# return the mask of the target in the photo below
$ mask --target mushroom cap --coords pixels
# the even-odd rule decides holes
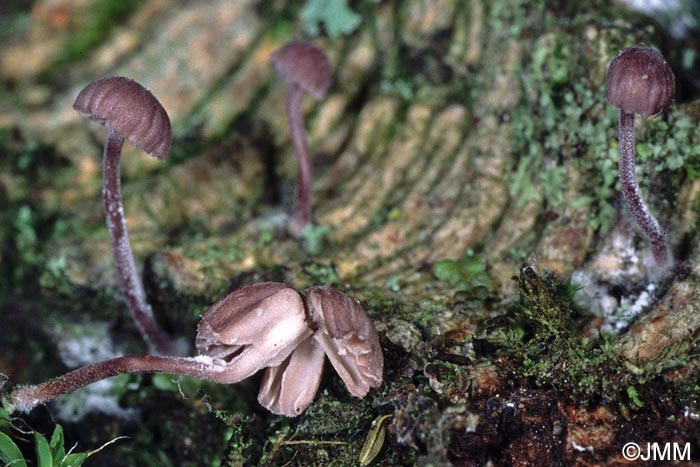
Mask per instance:
[[[312,335],[312,330],[307,321],[306,311],[300,294],[294,289],[282,283],[264,282],[245,286],[232,292],[218,301],[202,314],[198,328],[196,339],[196,347],[202,354],[218,360],[223,360],[230,363],[227,377],[229,383],[237,382],[266,367],[279,365],[298,347],[300,343]]]
[[[165,110],[157,99],[146,89],[136,81],[123,77],[109,77],[94,81],[81,90],[72,107],[82,114],[109,126],[115,131],[149,154],[161,160],[165,160],[170,149],[172,137],[170,120]]]
[[[298,86],[317,99],[323,99],[331,84],[331,68],[328,56],[317,46],[307,41],[292,41],[280,47],[272,54],[271,59],[275,72],[287,82]]]
[[[306,290],[306,302],[309,314],[318,327],[313,339],[324,350],[332,365],[343,381],[351,394],[357,397],[364,397],[371,387],[379,387],[383,378],[383,355],[376,330],[371,319],[357,302],[345,294],[327,286],[315,286]]]
[[[614,107],[626,112],[648,116],[658,115],[669,108],[672,102],[675,90],[675,79],[672,69],[659,52],[652,48],[642,45],[636,45],[627,48],[622,51],[611,61],[606,78],[606,97]]]

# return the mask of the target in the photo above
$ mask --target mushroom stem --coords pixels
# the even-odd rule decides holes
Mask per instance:
[[[103,196],[106,221],[110,237],[113,254],[119,277],[119,284],[137,327],[144,338],[155,353],[166,355],[178,353],[175,343],[161,329],[155,319],[153,311],[146,299],[144,290],[136,268],[128,236],[120,187],[120,158],[124,137],[115,131],[107,121],[107,137],[104,148],[103,167]]]
[[[652,252],[655,260],[659,266],[665,266],[670,263],[671,257],[664,233],[661,229],[657,220],[650,212],[642,197],[635,175],[635,145],[634,114],[620,110],[619,126],[619,170],[623,196],[633,218],[650,240]]]
[[[296,197],[296,201],[293,216],[290,222],[290,229],[294,235],[298,236],[301,232],[311,221],[311,164],[307,140],[305,132],[301,108],[302,99],[304,91],[299,85],[291,84],[287,102],[287,113],[292,141],[298,162],[298,183]]]
[[[184,376],[190,376],[219,383],[228,381],[223,377],[226,373],[226,365],[212,363],[211,359],[200,358],[171,357],[147,355],[140,356],[124,356],[82,367],[40,384],[25,386],[19,386],[8,395],[4,405],[10,413],[15,411],[28,412],[38,405],[43,404],[60,396],[76,390],[100,380],[127,373],[163,373]]]

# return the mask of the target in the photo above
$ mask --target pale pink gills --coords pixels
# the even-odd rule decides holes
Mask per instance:
[[[297,85],[317,99],[322,99],[330,88],[332,75],[330,63],[324,51],[310,42],[302,41],[292,41],[279,48],[273,53],[271,60],[277,74],[290,84]]]
[[[103,196],[106,221],[121,289],[136,325],[153,352],[165,355],[184,355],[187,351],[185,346],[172,339],[161,329],[147,300],[136,266],[128,237],[121,192],[120,171],[120,158],[125,137],[159,159],[165,159],[171,145],[171,128],[167,113],[153,95],[135,81],[121,77],[112,77],[98,80],[88,85],[79,93],[73,106],[78,112],[104,124],[107,131],[103,157]]]
[[[73,106],[75,110],[109,126],[116,132],[149,154],[161,160],[166,160],[171,144],[171,125],[167,113],[159,102],[150,92],[137,82],[124,77],[109,77],[94,81],[85,87],[78,95]]]
[[[196,345],[199,351],[212,358],[230,362],[229,383],[239,381],[266,367],[280,365],[302,341],[311,335],[313,331],[306,320],[306,313],[302,297],[295,289],[280,283],[258,283],[236,290],[214,304],[204,313],[199,324],[196,341]]]
[[[311,338],[306,338],[282,364],[267,369],[264,375],[258,397],[259,403],[273,413],[290,417],[299,415],[313,402],[320,383],[325,357],[323,349]]]
[[[372,321],[358,303],[350,297],[330,287],[318,286],[306,289],[306,304],[312,319],[319,327],[313,338],[325,352],[334,368],[346,385],[350,393],[357,397],[364,397],[370,388],[377,387],[381,384],[383,376],[383,355],[377,334]]]

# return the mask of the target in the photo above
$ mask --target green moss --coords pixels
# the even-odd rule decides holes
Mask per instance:
[[[570,38],[567,31],[541,37],[530,62],[524,63],[521,75],[522,101],[515,110],[513,128],[516,139],[514,153],[520,155],[510,182],[510,194],[517,198],[520,205],[530,202],[543,202],[546,209],[554,209],[563,204],[573,202],[579,207],[589,204],[594,206],[595,214],[592,226],[606,231],[611,224],[613,212],[605,207],[613,196],[616,178],[615,151],[610,148],[611,131],[616,127],[617,115],[613,109],[607,112],[604,100],[604,83],[594,80],[597,76],[579,67],[586,61],[576,58],[584,52],[582,44],[572,48],[578,42]],[[585,172],[589,187],[581,198],[567,201],[565,195],[569,181],[568,171],[571,164],[576,170]],[[570,32],[584,37],[584,30]]]
[[[207,237],[204,241],[191,245],[184,253],[187,257],[204,264],[222,262],[235,262],[243,258],[244,254],[236,242],[230,241],[226,242],[217,237]]]
[[[678,179],[679,175],[685,175],[692,179],[696,179],[700,174],[700,141],[697,136],[694,114],[699,110],[695,104],[683,110],[677,109],[665,118],[661,117],[643,122],[642,126],[643,130],[637,142],[637,148],[638,164],[644,172],[652,175],[666,172],[666,175]],[[653,177],[640,177],[640,184],[645,187]]]
[[[520,301],[510,317],[510,325],[495,332],[488,338],[500,347],[500,354],[506,356],[510,373],[520,378],[523,384],[534,384],[538,387],[556,389],[561,394],[578,404],[597,404],[602,402],[617,404],[625,410],[637,410],[645,407],[648,402],[656,399],[660,385],[670,391],[669,387],[675,384],[687,385],[688,381],[661,383],[668,368],[688,365],[692,359],[692,346],[687,341],[670,347],[668,353],[643,368],[632,368],[609,340],[594,343],[579,335],[580,315],[572,306],[571,298],[576,289],[567,281],[560,281],[551,276],[541,277],[527,266],[521,269],[518,279]]]
[[[331,397],[325,392],[299,419],[283,419],[280,425],[274,425],[265,446],[264,453],[257,466],[277,466],[281,465],[304,466],[318,464],[342,467],[358,465],[358,457],[364,437],[376,415],[370,408],[366,400],[360,402],[354,399],[344,402],[335,396]]]
[[[303,273],[309,278],[308,282],[309,286],[314,285],[335,285],[339,283],[339,280],[335,266],[332,264],[325,264],[313,262],[304,265],[302,269]]]
[[[24,135],[16,129],[2,128],[0,132],[0,151],[4,155],[0,160],[0,169],[3,173],[3,177],[0,181],[0,204],[5,207],[0,213],[0,276],[0,296],[9,293],[19,294],[23,291],[38,288],[37,278],[45,268],[44,263],[48,248],[46,243],[65,232],[67,225],[55,208],[41,202],[44,190],[65,173],[66,160],[55,152],[53,147],[25,139]]]

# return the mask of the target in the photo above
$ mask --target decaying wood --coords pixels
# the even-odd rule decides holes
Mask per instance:
[[[303,100],[315,170],[313,201],[319,245],[293,239],[284,233],[285,216],[291,211],[296,168],[284,114],[286,90],[271,73],[269,55],[285,41],[303,36],[297,8],[278,1],[146,1],[101,41],[67,66],[58,66],[57,58],[83,24],[57,20],[62,11],[80,11],[83,1],[37,1],[25,31],[0,48],[0,79],[14,85],[12,99],[2,102],[0,124],[52,150],[64,163],[50,180],[34,180],[38,193],[25,193],[23,174],[0,173],[0,191],[18,205],[30,201],[67,225],[42,247],[43,288],[46,298],[61,296],[73,320],[104,303],[125,322],[101,217],[99,198],[99,129],[85,125],[69,105],[80,87],[101,75],[125,75],[147,86],[170,113],[175,137],[170,162],[164,169],[146,158],[124,158],[124,190],[130,233],[156,311],[180,335],[193,336],[198,312],[236,286],[259,280],[285,281],[298,288],[330,283],[361,301],[380,331],[387,361],[386,382],[356,409],[335,381],[307,413],[286,427],[287,438],[275,438],[272,419],[256,413],[257,422],[229,422],[258,444],[247,450],[230,441],[227,465],[243,465],[235,452],[267,465],[327,465],[328,458],[355,461],[372,420],[387,413],[385,445],[372,465],[476,465],[492,459],[498,465],[619,465],[625,437],[619,426],[629,426],[630,442],[699,442],[695,419],[659,423],[663,439],[652,439],[654,424],[622,404],[585,404],[554,386],[525,384],[510,362],[478,361],[484,319],[509,314],[519,299],[517,276],[523,263],[563,280],[573,276],[584,288],[572,306],[588,316],[581,326],[594,341],[607,315],[648,292],[649,304],[611,341],[630,372],[673,378],[698,378],[692,354],[699,327],[700,265],[696,244],[699,185],[686,169],[699,142],[697,132],[674,144],[675,155],[686,158],[679,168],[649,157],[642,158],[643,187],[678,259],[674,275],[659,278],[652,270],[648,243],[628,221],[609,174],[615,165],[616,114],[602,96],[607,63],[622,47],[635,43],[663,46],[662,32],[607,3],[564,7],[508,0],[356,2],[363,21],[354,33],[336,38],[321,36],[313,40],[329,54],[335,70],[333,85],[324,101]],[[484,264],[491,285],[477,312],[463,313],[455,305],[460,287],[440,279],[433,269],[438,262],[465,258]],[[639,124],[639,139],[652,151],[666,152],[665,142],[651,140],[679,122],[698,127],[698,101],[677,103],[665,117]],[[457,378],[446,383],[440,368],[427,366],[449,353]],[[683,417],[654,409],[647,400],[643,414]]]

